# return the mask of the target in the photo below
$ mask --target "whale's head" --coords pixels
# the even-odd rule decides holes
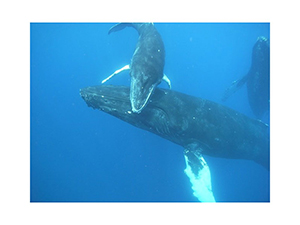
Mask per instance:
[[[89,107],[102,111],[134,125],[139,127],[143,127],[147,121],[147,117],[144,112],[140,113],[133,113],[130,100],[130,88],[125,86],[103,85],[98,86],[93,86],[84,88],[80,90],[80,94]]]
[[[265,60],[269,60],[270,54],[270,40],[265,37],[262,36],[258,37],[256,42],[254,46],[253,45],[252,57],[252,61],[255,62],[264,62]],[[258,66],[260,66],[259,64]]]
[[[154,92],[155,89],[160,81],[159,82],[150,78],[144,76],[144,77],[138,76],[140,77],[132,76],[131,76],[130,97],[131,106],[134,113],[140,113],[146,106],[151,96]]]
[[[135,113],[140,113],[147,105],[157,86],[161,81],[163,77],[163,73],[165,61],[165,53],[163,43],[157,31],[155,29],[155,35],[140,36],[136,49],[131,61],[130,70],[131,83],[130,88],[130,99],[132,107],[132,111]]]
[[[115,115],[124,114],[132,114],[130,101],[129,98],[129,88],[122,86],[102,85],[100,86],[93,86],[84,88],[80,90],[80,94],[89,107],[103,111],[109,114]]]
[[[137,127],[157,133],[161,134],[170,131],[166,126],[172,125],[182,127],[182,123],[178,122],[182,118],[172,114],[177,106],[171,103],[171,105],[165,104],[171,102],[173,98],[170,96],[171,100],[166,99],[169,95],[168,90],[160,89],[156,90],[149,103],[147,107],[139,113],[133,113],[131,106],[130,97],[130,88],[125,86],[103,85],[98,86],[93,86],[84,88],[80,90],[80,94],[89,107],[102,111],[129,123]]]
[[[261,45],[265,46],[270,47],[270,40],[267,38],[263,36],[259,36],[257,39],[257,43],[259,43]]]

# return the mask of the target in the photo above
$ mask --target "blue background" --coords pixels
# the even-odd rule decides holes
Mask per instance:
[[[183,148],[153,134],[139,129],[100,111],[89,108],[79,95],[80,88],[100,84],[102,80],[116,70],[130,63],[138,37],[137,32],[131,27],[108,36],[108,30],[113,24],[104,23],[100,24],[51,24],[33,23],[30,30],[31,74],[31,107],[30,198],[32,202],[93,201],[197,201],[192,192],[190,182],[184,172],[185,167]],[[224,103],[221,100],[222,95],[232,82],[246,74],[250,68],[252,49],[259,35],[270,38],[270,24],[170,24],[158,23],[154,24],[162,36],[166,50],[166,59],[165,72],[171,80],[173,90],[211,100],[228,106],[253,118],[254,117],[248,102],[246,85]],[[251,161],[204,157],[210,166],[214,194],[217,201],[270,201],[270,174],[261,166]],[[128,71],[110,80],[109,84],[117,84],[129,85],[130,81]],[[269,114],[261,120],[269,124]],[[159,87],[168,87],[164,82]]]

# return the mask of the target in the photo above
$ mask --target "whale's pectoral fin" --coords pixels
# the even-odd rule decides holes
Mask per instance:
[[[171,82],[169,78],[164,74],[162,80],[164,80],[168,85],[171,90]]]
[[[185,149],[184,155],[186,164],[186,168],[184,171],[189,178],[191,183],[192,183],[193,195],[198,198],[199,201],[204,202],[215,202],[215,199],[212,191],[211,182],[211,177],[209,168],[200,151],[192,151]]]
[[[240,79],[233,81],[230,87],[226,89],[225,93],[223,94],[222,101],[225,101],[231,96],[245,84],[249,77],[248,73],[247,75],[246,75]]]
[[[130,69],[130,65],[127,65],[121,68],[122,69],[117,70],[112,74],[105,79],[101,82],[102,84],[109,80],[110,79],[114,76],[123,71],[128,70]]]

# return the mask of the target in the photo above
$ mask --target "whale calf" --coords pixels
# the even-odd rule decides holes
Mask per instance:
[[[252,63],[249,72],[244,76],[240,79],[233,82],[230,87],[226,90],[223,96],[222,101],[226,101],[229,97],[242,87],[246,82],[247,84],[248,99],[251,108],[256,118],[261,119],[264,114],[270,110],[270,46],[269,39],[261,36],[257,40],[253,47],[252,54]]]
[[[207,155],[215,157],[252,160],[269,170],[269,127],[265,124],[257,120],[252,119],[225,106],[203,99],[191,96],[178,92],[165,89],[157,88],[146,108],[140,114],[132,113],[130,101],[130,92],[129,87],[121,86],[102,85],[98,86],[87,87],[80,90],[80,94],[88,106],[102,111],[116,117],[137,127],[153,133],[182,146],[186,163],[185,173],[189,178],[192,184],[193,194],[202,202],[214,202],[215,200],[211,186],[211,180],[209,167],[205,161],[203,156]]]
[[[136,29],[139,33],[139,37],[130,65],[126,65],[112,74],[102,81],[102,84],[106,82],[114,76],[125,70],[130,70],[131,83],[130,88],[130,99],[133,113],[140,113],[147,104],[157,85],[161,83],[162,80],[166,81],[171,88],[171,83],[167,76],[163,73],[165,62],[165,50],[163,42],[160,35],[152,23],[120,23],[110,28],[109,33],[115,32],[123,29],[126,27],[132,27]]]

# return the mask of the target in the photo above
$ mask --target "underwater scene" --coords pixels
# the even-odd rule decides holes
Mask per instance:
[[[75,23],[30,23],[30,202],[270,202],[270,23]]]

